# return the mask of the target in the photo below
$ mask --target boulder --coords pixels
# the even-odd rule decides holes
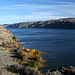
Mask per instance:
[[[2,42],[6,43],[8,41],[13,41],[13,38],[12,40],[13,35],[11,31],[7,30],[1,25],[0,26],[0,44],[2,44]]]

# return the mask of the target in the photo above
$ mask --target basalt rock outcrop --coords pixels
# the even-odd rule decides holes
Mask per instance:
[[[58,28],[63,29],[61,28],[68,29],[75,29],[75,18],[62,18],[64,19],[53,20],[43,21],[29,22],[24,22],[12,24],[4,24],[5,27],[10,27],[23,28]]]
[[[75,67],[71,66],[67,67],[69,68],[63,67],[61,67],[57,69],[49,70],[48,71],[45,75],[75,75]]]
[[[13,35],[11,31],[7,30],[1,25],[0,26],[0,43],[1,45],[3,41],[4,43],[8,41],[13,41],[12,36],[13,38]]]

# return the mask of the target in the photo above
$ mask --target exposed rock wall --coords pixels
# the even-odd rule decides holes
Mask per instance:
[[[48,71],[45,75],[75,75],[75,67],[71,66],[67,67],[69,68],[63,67],[61,67],[57,69],[49,70]]]
[[[0,45],[2,42],[13,41],[12,36],[13,38],[13,35],[11,31],[7,30],[1,25],[0,26]]]

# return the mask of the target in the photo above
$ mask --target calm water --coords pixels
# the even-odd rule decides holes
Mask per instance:
[[[48,62],[46,64],[48,65],[47,69],[57,68],[58,67],[65,66],[65,67],[73,65],[74,67],[75,65],[75,30],[69,29],[51,29],[35,28],[7,28],[7,29],[12,31],[13,33],[13,34],[17,36],[20,42],[27,42],[27,44],[23,45],[27,48],[34,49],[34,48],[38,50],[45,51],[49,52],[47,53],[49,54],[44,54],[43,58],[48,60]]]

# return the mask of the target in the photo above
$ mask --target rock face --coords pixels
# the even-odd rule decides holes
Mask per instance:
[[[10,27],[23,28],[63,28],[70,29],[68,28],[72,29],[75,29],[75,18],[63,18],[65,19],[52,20],[44,21],[30,22],[24,22],[12,24],[4,24],[5,27]]]
[[[48,75],[75,75],[75,67],[71,66],[67,67],[69,68],[61,67],[57,69],[51,70],[47,70],[49,71],[45,74]]]
[[[2,42],[13,41],[12,36],[13,38],[13,35],[11,31],[7,30],[1,25],[0,26],[0,45]]]

